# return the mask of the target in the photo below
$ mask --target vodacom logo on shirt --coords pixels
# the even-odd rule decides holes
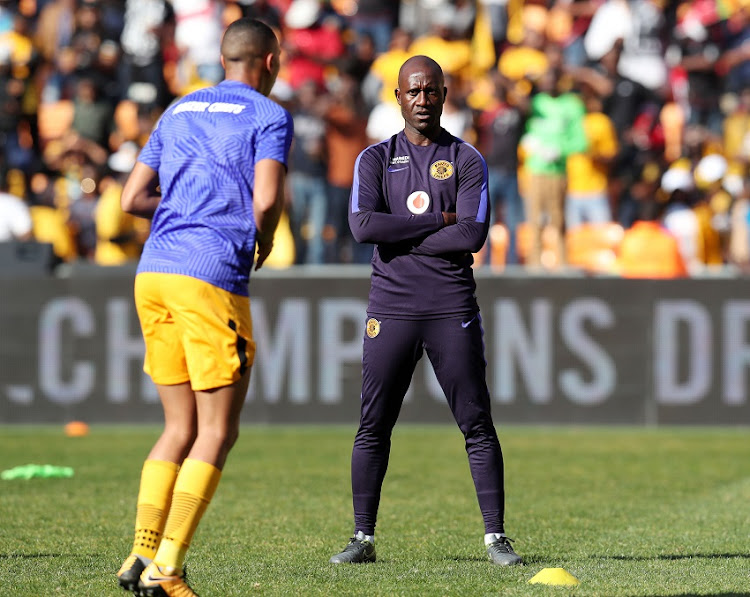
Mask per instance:
[[[407,206],[410,212],[416,215],[425,213],[430,204],[430,198],[427,192],[419,190],[421,191],[416,191],[410,194],[407,199]]]

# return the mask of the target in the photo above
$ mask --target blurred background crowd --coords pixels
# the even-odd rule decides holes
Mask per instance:
[[[359,151],[398,132],[404,125],[394,94],[399,66],[411,55],[428,54],[444,68],[448,93],[441,123],[449,132],[475,145],[487,159],[493,223],[487,245],[476,257],[476,266],[501,270],[512,263],[537,271],[579,269],[589,272],[640,277],[680,277],[729,266],[744,272],[750,262],[750,0],[181,0],[0,0],[0,241],[33,239],[52,244],[56,261],[117,265],[137,258],[148,233],[148,221],[130,217],[118,208],[122,184],[160,114],[175,98],[223,79],[218,47],[225,26],[243,15],[258,18],[275,28],[282,43],[282,69],[271,96],[291,111],[296,129],[288,175],[287,207],[270,265],[367,263],[373,247],[354,243],[347,227],[347,204]]]

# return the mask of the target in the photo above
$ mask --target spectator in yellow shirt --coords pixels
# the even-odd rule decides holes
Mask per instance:
[[[498,61],[498,72],[515,86],[514,93],[523,96],[528,95],[534,82],[547,72],[550,66],[549,59],[544,50],[546,43],[546,36],[545,32],[547,12],[544,7],[536,5],[524,6],[521,13],[523,36],[521,42],[504,50]]]
[[[737,104],[727,116],[723,125],[723,143],[725,156],[731,161],[746,165],[750,163],[750,85],[739,92]]]
[[[95,220],[97,239],[94,260],[98,265],[109,266],[121,265],[129,261],[137,259],[148,234],[148,219],[136,218],[122,210],[120,202],[124,181],[135,163],[139,148],[133,142],[126,142],[108,159],[108,164],[114,175],[101,182],[102,191],[95,212]]]
[[[11,71],[14,78],[22,80],[28,79],[31,73],[31,65],[35,57],[36,51],[29,33],[31,28],[31,24],[28,18],[20,14],[13,15],[13,29],[0,33],[0,49],[8,52],[7,59],[11,66]]]
[[[472,58],[471,43],[469,39],[462,39],[456,38],[451,27],[453,16],[453,9],[448,6],[441,6],[432,16],[432,26],[430,32],[414,40],[409,49],[411,56],[420,55],[428,56],[440,64],[445,75],[452,75],[460,80],[468,71]]]
[[[606,223],[612,221],[612,216],[608,194],[609,167],[617,156],[619,149],[616,130],[610,118],[602,112],[602,101],[590,86],[582,85],[582,97],[587,111],[583,119],[583,126],[588,143],[587,150],[569,155],[567,159],[567,193],[565,209],[566,228],[571,229],[586,223]]]
[[[364,84],[365,89],[370,90],[375,86],[379,87],[379,93],[380,101],[397,104],[394,91],[398,86],[398,73],[401,66],[412,54],[409,50],[412,40],[410,34],[403,29],[397,29],[393,31],[388,51],[378,56],[371,65],[368,77]]]
[[[29,189],[31,203],[30,212],[32,220],[34,238],[41,243],[50,243],[53,247],[53,251],[58,262],[68,262],[74,260],[77,255],[74,239],[68,223],[67,210],[58,206],[62,202],[63,189],[67,184],[66,180],[62,177],[54,179],[44,173],[40,172],[33,175],[30,180]]]

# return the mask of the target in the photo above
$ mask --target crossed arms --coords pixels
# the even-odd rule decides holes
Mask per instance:
[[[403,215],[389,213],[382,191],[383,167],[374,153],[364,152],[358,162],[349,215],[349,224],[356,241],[397,246],[408,254],[438,256],[453,253],[478,252],[486,240],[488,225],[488,208],[486,177],[484,166],[479,155],[469,157],[463,165],[457,168],[458,184],[455,203],[455,212],[438,212],[415,215]]]

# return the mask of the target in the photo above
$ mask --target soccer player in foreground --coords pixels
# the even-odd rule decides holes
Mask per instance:
[[[426,352],[463,436],[485,529],[484,541],[490,561],[499,565],[516,565],[523,561],[514,551],[504,529],[504,477],[502,453],[492,419],[489,393],[487,388],[482,325],[476,298],[472,254],[481,248],[487,236],[489,221],[486,163],[476,149],[445,131],[439,123],[446,94],[441,66],[425,55],[409,58],[400,69],[396,94],[405,123],[404,130],[386,141],[365,149],[357,159],[348,221],[356,241],[376,243],[363,349],[360,425],[354,441],[351,468],[355,534],[343,551],[329,559],[333,563],[375,562],[374,534],[382,484],[389,460],[391,434],[418,360]]]
[[[258,21],[243,18],[228,26],[221,43],[221,60],[227,76],[220,84],[190,94],[168,108],[153,131],[124,187],[121,201],[124,211],[154,219],[135,279],[135,300],[146,346],[145,369],[157,386],[165,417],[164,429],[143,465],[137,504],[134,544],[118,575],[120,586],[143,596],[194,596],[184,579],[184,560],[194,532],[217,487],[227,455],[238,437],[240,412],[244,402],[255,351],[247,288],[257,245],[257,271],[270,253],[283,202],[283,187],[292,133],[291,116],[268,97],[279,70],[279,44],[273,30]]]

